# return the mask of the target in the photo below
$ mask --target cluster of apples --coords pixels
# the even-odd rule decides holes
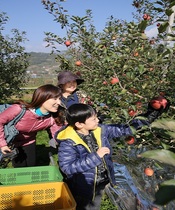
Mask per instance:
[[[151,16],[147,14],[144,14],[143,17],[144,20],[150,20],[151,18]]]
[[[150,102],[150,105],[155,109],[157,110],[161,108],[161,107],[166,108],[168,101],[162,96],[156,96],[158,97],[154,97]]]

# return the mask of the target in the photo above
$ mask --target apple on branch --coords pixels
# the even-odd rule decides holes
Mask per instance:
[[[118,77],[113,77],[111,80],[111,84],[115,84],[120,82],[119,81]]]
[[[129,109],[128,112],[128,114],[132,117],[136,115],[137,113],[138,112],[133,109]]]
[[[79,60],[78,59],[75,63],[76,66],[81,66],[82,64],[83,63]]]
[[[150,102],[150,104],[153,108],[157,110],[158,109],[160,109],[163,105],[163,108],[166,108],[168,102],[167,101],[163,96],[157,96],[159,97],[154,97]]]
[[[148,176],[153,176],[154,172],[152,168],[148,167],[144,169],[144,173]]]
[[[70,40],[66,40],[64,43],[67,47],[71,45],[72,44]]]
[[[130,145],[131,145],[135,143],[135,139],[134,136],[129,136],[125,139],[127,144]]]

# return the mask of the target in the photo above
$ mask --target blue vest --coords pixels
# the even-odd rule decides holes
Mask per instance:
[[[79,100],[77,95],[75,91],[74,93],[66,98],[64,97],[61,98],[61,100],[68,109],[71,105],[79,103]]]

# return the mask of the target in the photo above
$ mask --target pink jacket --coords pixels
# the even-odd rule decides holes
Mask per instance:
[[[54,138],[54,136],[55,132],[59,130],[61,126],[58,126],[55,122],[55,121],[52,116],[41,117],[35,114],[33,110],[27,109],[24,115],[20,121],[15,126],[20,133],[15,138],[14,142],[16,146],[20,146],[22,145],[24,146],[32,143],[36,141],[36,136],[38,131],[45,130],[48,128],[50,128],[51,133]],[[10,107],[1,113],[0,114],[0,148],[7,145],[6,140],[5,142],[4,134],[3,125],[10,121],[12,119],[19,114],[21,110],[20,105],[16,104],[15,104]]]

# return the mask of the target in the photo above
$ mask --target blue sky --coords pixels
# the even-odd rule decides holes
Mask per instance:
[[[65,36],[65,30],[60,28],[59,24],[53,21],[53,16],[45,9],[40,0],[0,0],[0,12],[6,12],[9,20],[5,26],[4,34],[10,34],[10,30],[13,28],[19,29],[21,31],[26,31],[27,35],[26,36],[29,41],[25,44],[26,51],[31,52],[51,52],[45,46],[44,40],[45,36],[44,32],[52,32],[60,35],[61,36]],[[104,27],[108,17],[112,14],[115,18],[127,20],[132,20],[132,12],[134,11],[134,7],[132,5],[132,0],[83,0],[68,0],[65,2],[61,2],[64,8],[64,9],[68,10],[68,14],[80,16],[84,16],[86,9],[92,9],[94,24],[97,30],[101,31]],[[64,46],[60,46],[60,50],[61,48]]]

